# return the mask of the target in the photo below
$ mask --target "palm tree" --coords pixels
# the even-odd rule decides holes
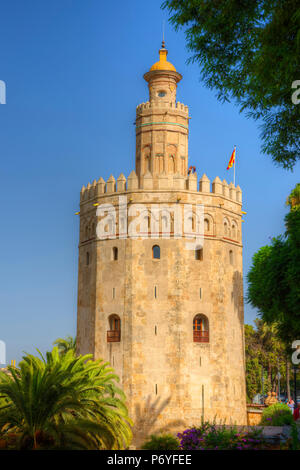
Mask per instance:
[[[119,379],[108,365],[100,360],[90,361],[90,355],[76,357],[72,349],[61,355],[57,346],[51,352],[47,352],[45,359],[40,352],[40,357],[27,354],[20,363],[18,368],[9,367],[11,375],[0,373],[0,437],[10,443],[11,447],[21,449],[120,449],[128,447],[131,439],[131,422],[128,416],[124,393],[117,387],[116,383]]]
[[[72,336],[68,336],[64,339],[62,338],[58,338],[53,344],[53,345],[58,347],[60,355],[61,354],[65,354],[67,351],[72,350],[75,352],[76,352],[76,336],[74,339]]]

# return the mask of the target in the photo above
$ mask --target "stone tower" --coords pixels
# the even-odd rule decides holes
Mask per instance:
[[[216,177],[212,184],[204,173],[198,184],[197,172],[188,171],[188,107],[176,101],[177,84],[182,77],[168,60],[164,42],[159,52],[159,59],[144,76],[149,85],[149,101],[136,107],[136,169],[126,178],[122,173],[117,180],[112,176],[105,182],[102,178],[82,188],[80,200],[80,226],[77,333],[79,354],[90,353],[111,363],[120,377],[127,399],[129,412],[134,422],[135,445],[139,445],[147,434],[160,430],[180,431],[186,426],[200,423],[201,419],[246,424],[246,403],[244,357],[241,212],[242,206],[241,188]],[[202,226],[202,244],[187,248],[187,244],[197,231]],[[201,207],[201,223],[196,207]],[[188,217],[184,216],[186,207],[189,207]]]

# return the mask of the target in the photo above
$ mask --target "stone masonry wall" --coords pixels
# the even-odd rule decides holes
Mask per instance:
[[[242,425],[247,424],[245,391],[242,266],[241,189],[216,178],[211,189],[209,179],[204,174],[198,185],[196,173],[185,178],[177,174],[171,177],[163,175],[154,179],[150,173],[139,181],[134,171],[127,180],[121,175],[116,182],[112,176],[106,183],[101,179],[81,191],[77,336],[79,353],[89,352],[110,362],[120,377],[128,402],[129,411],[134,423],[134,442],[137,447],[147,434],[161,429],[172,430],[199,423],[201,418]],[[118,209],[119,196],[126,197],[129,205],[140,204],[147,210],[154,204],[193,205],[204,204],[204,217],[207,221],[203,249],[203,260],[196,260],[194,250],[186,250],[186,239],[169,238],[145,239],[118,238],[121,227],[117,225],[117,239],[99,240],[96,236],[97,217],[96,212],[99,204],[110,203]],[[193,338],[193,318],[198,314],[206,315],[209,323],[209,343],[194,343]],[[118,315],[121,321],[121,342],[107,342],[109,316],[113,314]],[[152,247],[156,244],[160,246],[161,256],[159,260],[152,258]],[[118,260],[113,260],[112,249],[118,247]]]

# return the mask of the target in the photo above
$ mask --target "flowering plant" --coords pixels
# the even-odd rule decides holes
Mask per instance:
[[[257,450],[262,449],[265,443],[261,435],[261,430],[256,430],[239,432],[236,427],[231,427],[219,426],[205,422],[199,427],[195,427],[188,429],[177,435],[180,441],[180,448],[183,450]]]

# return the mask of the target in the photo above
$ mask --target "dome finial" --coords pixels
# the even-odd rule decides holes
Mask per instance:
[[[167,61],[167,57],[168,51],[165,46],[165,42],[163,38],[161,48],[159,51],[159,61],[154,64],[153,65],[150,70],[150,71],[157,70],[164,70],[177,72],[175,68],[171,63]]]
[[[162,31],[163,35],[162,33],[162,48],[165,49],[165,45],[164,34],[165,26],[165,22],[163,19],[163,24]]]

